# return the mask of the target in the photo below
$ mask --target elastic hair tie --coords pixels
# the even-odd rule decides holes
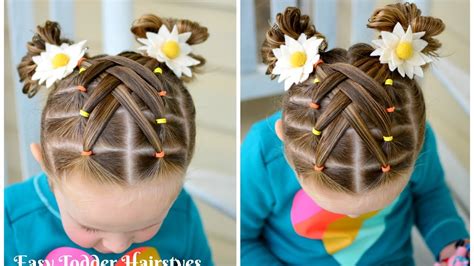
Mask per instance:
[[[391,79],[386,79],[385,81],[385,85],[391,85],[389,86],[393,85],[393,80]]]
[[[167,95],[167,92],[163,90],[159,92],[159,96],[163,97]]]
[[[315,69],[319,64],[321,64],[325,62],[321,59],[319,59],[314,65]]]
[[[316,77],[313,81],[313,84],[319,83],[321,81],[317,78]]]
[[[322,172],[323,171],[325,167],[324,166],[320,166],[314,165],[314,169],[319,172]]]
[[[389,142],[393,140],[393,136],[383,136],[383,138],[385,142]]]
[[[162,68],[158,67],[157,67],[152,71],[155,73],[163,74],[162,73]]]
[[[83,86],[80,85],[76,87],[77,89],[78,90],[82,92],[87,92],[87,89]]]
[[[79,70],[79,74],[80,74],[86,70],[86,68],[85,67],[81,67]]]
[[[167,122],[166,118],[158,118],[160,119],[156,119],[156,123],[159,124],[166,124]]]
[[[381,171],[385,173],[390,171],[391,168],[390,165],[386,165],[388,166],[383,166],[380,168],[383,170]]]
[[[83,156],[89,156],[93,154],[91,149],[90,151],[89,149],[89,151],[82,151],[81,154]]]
[[[320,105],[316,103],[312,102],[309,104],[309,106],[310,108],[315,109],[316,109],[316,110],[320,108]]]
[[[78,60],[77,67],[80,67],[81,63],[87,58],[84,57],[82,57]]]
[[[162,152],[156,152],[155,155],[156,158],[163,158],[165,155],[164,151],[160,151]]]
[[[321,131],[319,131],[314,128],[312,128],[312,132],[313,134],[318,136],[321,135]]]
[[[388,108],[385,110],[389,113],[393,113],[395,111],[395,107],[393,106]]]
[[[80,113],[80,115],[86,118],[88,118],[90,114],[87,112],[81,109],[79,113]]]

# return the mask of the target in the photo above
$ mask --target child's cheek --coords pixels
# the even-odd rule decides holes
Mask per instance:
[[[66,222],[63,222],[63,226],[66,233],[71,240],[72,241],[78,245],[85,248],[90,248],[96,245],[96,243],[101,239],[94,233],[88,232],[80,227],[72,225]]]
[[[159,227],[157,228],[155,230],[155,228],[151,230],[147,230],[142,232],[137,232],[134,236],[134,242],[137,243],[141,243],[149,240],[155,236],[158,231]]]

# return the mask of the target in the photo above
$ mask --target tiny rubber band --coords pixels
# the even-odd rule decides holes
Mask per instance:
[[[314,65],[315,69],[319,64],[321,64],[325,62],[321,59],[319,59]]]
[[[385,110],[389,113],[393,113],[395,111],[395,107],[393,106],[388,108]]]
[[[152,71],[155,73],[163,74],[162,73],[162,68],[158,67],[157,67]]]
[[[90,114],[87,112],[81,109],[79,113],[80,113],[80,115],[86,118],[88,118]]]
[[[163,97],[167,95],[167,92],[163,90],[159,92],[159,96],[162,96]]]
[[[86,58],[85,57],[81,57],[78,61],[77,65],[79,68],[81,64]]]
[[[79,74],[85,71],[87,69],[85,67],[81,67],[79,70]]]
[[[315,165],[314,168],[316,171],[322,172],[323,171],[325,167],[323,166],[319,166]]]
[[[388,166],[383,166],[380,168],[383,170],[381,171],[385,173],[390,171],[391,168],[390,165],[386,165]]]
[[[160,151],[162,152],[156,152],[155,155],[156,158],[163,158],[165,155],[164,151]]]
[[[80,85],[76,87],[79,91],[83,92],[87,92],[87,89],[83,86]]]
[[[321,135],[321,131],[319,131],[314,128],[313,127],[312,132],[313,134],[318,136]]]
[[[83,151],[82,150],[81,155],[85,156],[89,156],[93,154],[91,150],[89,151]]]
[[[316,103],[312,102],[309,104],[309,106],[310,108],[315,109],[319,109],[320,107],[320,105]]]
[[[156,119],[156,123],[159,124],[166,124],[167,122],[166,118],[158,118],[160,119]]]
[[[393,136],[383,136],[383,138],[385,142],[389,142],[393,140]]]
[[[393,80],[391,79],[386,79],[385,81],[385,85],[393,85]]]
[[[321,81],[317,78],[316,77],[313,81],[313,84],[319,83]]]

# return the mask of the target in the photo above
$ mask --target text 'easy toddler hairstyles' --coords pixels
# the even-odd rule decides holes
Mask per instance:
[[[127,51],[114,56],[106,55],[91,57],[85,55],[71,74],[58,82],[48,91],[47,101],[42,113],[41,122],[41,143],[45,167],[48,174],[55,178],[60,178],[72,172],[102,182],[128,184],[160,177],[182,179],[193,155],[196,131],[195,122],[195,108],[191,96],[182,83],[190,78],[180,79],[163,63],[148,55]],[[59,24],[49,21],[43,26],[37,26],[37,32],[27,46],[28,52],[18,67],[20,78],[24,83],[23,92],[30,97],[34,96],[42,86],[32,77],[37,66],[32,58],[44,52],[46,44],[60,45],[71,41],[61,38]],[[146,32],[157,32],[162,25],[171,30],[175,25],[179,33],[190,33],[187,44],[192,45],[204,42],[208,37],[207,29],[194,22],[184,20],[160,18],[154,15],[144,15],[133,23],[131,30],[137,38],[145,38]],[[190,68],[194,72],[205,63],[204,58],[193,54],[189,55],[200,62]]]
[[[347,50],[338,48],[327,51],[327,41],[323,34],[319,33],[306,15],[302,15],[299,9],[290,7],[277,15],[275,24],[268,30],[261,50],[264,63],[268,65],[267,74],[276,77],[273,73],[277,60],[275,50],[285,43],[285,35],[297,40],[303,32],[309,38],[314,36],[323,40],[319,48],[320,59],[314,66],[314,70],[305,81],[293,84],[284,96],[282,119],[284,144],[286,157],[300,178],[313,180],[331,189],[355,194],[375,188],[408,175],[414,164],[424,140],[426,113],[422,91],[414,79],[403,77],[395,71],[391,71],[388,64],[382,64],[378,57],[373,57],[374,48],[370,45],[362,43],[353,45]],[[440,19],[422,16],[420,10],[413,4],[405,3],[386,6],[375,11],[369,20],[368,27],[381,31],[392,31],[399,22],[405,31],[410,27],[414,33],[425,31],[421,39],[428,43],[421,53],[435,57],[437,49],[442,45],[433,37],[443,32],[444,24]]]

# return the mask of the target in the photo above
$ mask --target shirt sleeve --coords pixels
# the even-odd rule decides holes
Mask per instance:
[[[14,262],[14,257],[18,255],[17,249],[16,248],[13,230],[11,222],[8,212],[6,207],[4,210],[4,237],[5,235],[4,242],[4,265],[9,266],[18,264]]]
[[[262,229],[264,228],[266,219],[269,215],[274,205],[274,196],[270,185],[266,167],[262,154],[262,138],[264,138],[254,126],[249,132],[241,148],[241,215],[240,219],[241,223],[241,265],[283,265],[268,248],[262,236]]]
[[[190,238],[188,244],[188,259],[196,260],[200,260],[200,263],[192,264],[195,265],[210,266],[214,265],[212,258],[211,252],[198,210],[193,200],[190,198]]]
[[[413,202],[415,211],[415,223],[428,246],[433,254],[438,257],[441,250],[450,243],[459,239],[469,238],[469,236],[464,223],[458,214],[455,207],[449,190],[445,182],[444,172],[442,168],[438,154],[434,132],[427,124],[424,145],[416,164],[420,166],[414,171],[420,171],[412,176],[418,177],[412,182]]]

